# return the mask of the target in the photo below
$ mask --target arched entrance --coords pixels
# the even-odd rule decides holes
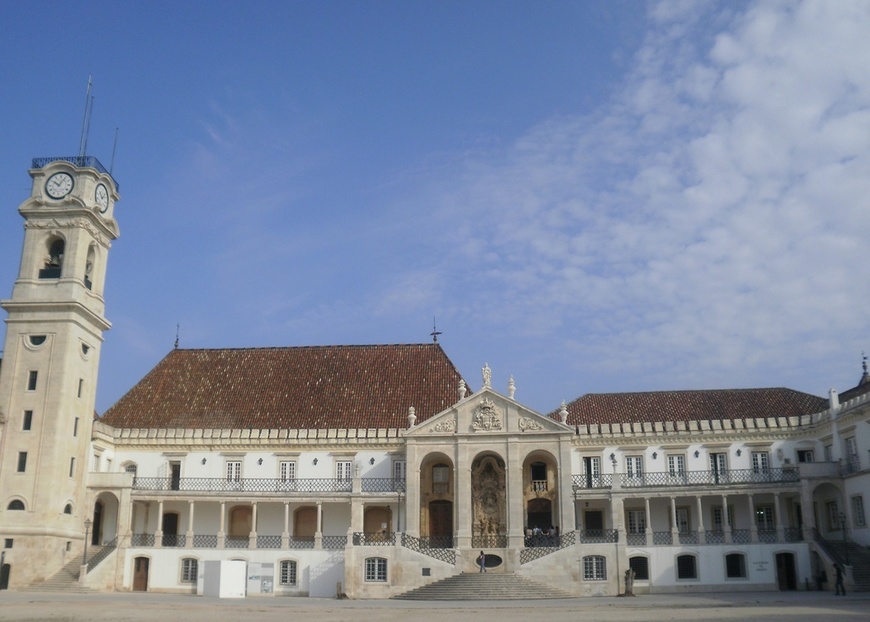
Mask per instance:
[[[454,518],[454,496],[455,486],[452,460],[443,453],[434,453],[429,455],[421,462],[420,473],[420,494],[419,521],[420,535],[429,539],[430,546],[452,548],[455,531]]]
[[[818,485],[813,492],[813,505],[815,526],[820,534],[827,539],[842,540],[842,533],[841,514],[846,513],[843,491],[835,484],[828,482]]]
[[[392,510],[388,507],[369,507],[365,509],[364,518],[364,525],[363,529],[366,534],[380,534],[385,537],[393,531],[392,526]]]
[[[133,587],[133,591],[140,591],[144,592],[148,590],[149,576],[149,558],[145,557],[136,557],[134,560]]]
[[[307,537],[314,538],[317,526],[317,511],[315,507],[301,507],[294,513],[294,537]]]
[[[94,503],[93,521],[92,526],[91,545],[100,545],[102,541],[102,536],[104,512],[104,504],[99,500]]]
[[[552,515],[552,504],[550,500],[546,498],[537,498],[528,500],[527,509],[528,521],[527,525],[531,529],[537,528],[546,533],[554,523]]]
[[[229,522],[229,530],[228,535],[231,537],[248,537],[252,529],[252,510],[251,506],[236,506],[230,509]]]

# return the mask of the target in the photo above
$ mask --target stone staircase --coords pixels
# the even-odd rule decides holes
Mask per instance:
[[[866,592],[870,591],[870,550],[854,542],[848,542],[848,558],[852,568],[852,575],[854,583],[854,590],[858,592]],[[845,546],[842,542],[836,542],[828,540],[826,545],[835,551],[838,556],[843,560],[847,556]]]
[[[81,593],[86,594],[95,593],[95,591],[78,582],[82,560],[81,556],[74,556],[62,569],[44,581],[32,584],[19,590],[23,592],[50,592]],[[103,547],[89,547],[87,562],[99,555],[103,554]]]
[[[553,587],[516,574],[487,572],[489,573],[464,573],[435,582],[393,597],[399,600],[446,600],[450,601],[473,600],[513,600],[536,599],[559,599],[574,598],[572,595]]]

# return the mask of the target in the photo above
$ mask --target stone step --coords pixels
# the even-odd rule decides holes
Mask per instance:
[[[489,573],[464,573],[423,586],[394,597],[400,600],[513,600],[538,599],[555,599],[574,598],[570,594],[553,587],[516,574],[488,572]]]

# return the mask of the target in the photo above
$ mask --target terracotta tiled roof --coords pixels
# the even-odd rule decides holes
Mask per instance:
[[[819,412],[827,408],[827,400],[808,394],[783,388],[644,392],[632,393],[586,394],[567,405],[569,425],[605,424],[636,422],[666,422],[735,419],[765,417],[794,416]],[[558,410],[550,415],[557,418]]]
[[[862,376],[862,381],[856,386],[839,394],[838,399],[841,404],[845,403],[845,402],[870,392],[870,382],[865,382]]]
[[[338,428],[406,428],[409,406],[415,407],[418,423],[457,402],[461,376],[438,344],[417,344],[230,349],[177,349],[172,351],[134,387],[105,413],[101,421],[116,428],[309,429]]]

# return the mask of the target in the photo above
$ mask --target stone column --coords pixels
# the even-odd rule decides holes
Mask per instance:
[[[315,535],[315,549],[322,549],[322,541],[323,535],[322,531],[323,521],[323,515],[322,502],[318,502],[316,506],[317,508],[317,523]]]
[[[453,486],[454,512],[454,529],[456,536],[456,543],[458,548],[469,548],[471,544],[471,524],[472,520],[471,503],[472,486],[470,461],[467,455],[467,446],[461,439],[457,444],[454,468]]]
[[[405,532],[415,537],[420,537],[421,487],[422,481],[417,448],[415,444],[409,443],[406,447],[406,475],[405,498]]]
[[[775,526],[778,542],[784,542],[785,540],[784,525],[782,521],[782,515],[780,497],[780,492],[774,492],[774,504]]]
[[[220,504],[220,522],[219,531],[217,535],[217,548],[224,548],[225,546],[226,528],[225,530],[226,516],[226,502],[222,501]]]
[[[696,496],[697,517],[698,541],[699,544],[706,544],[706,536],[704,523],[703,512],[702,500],[701,496]]]
[[[729,520],[727,501],[727,495],[723,494],[722,498],[723,516],[722,520],[723,534],[723,539],[726,544],[732,544],[732,527]]]
[[[252,503],[252,520],[251,531],[249,534],[249,549],[257,549],[257,533],[258,511],[258,504],[256,501]]]
[[[195,506],[194,501],[190,500],[189,503],[189,512],[188,529],[185,535],[186,544],[186,548],[193,548],[194,530],[194,510]]]
[[[754,497],[752,494],[748,494],[749,509],[750,517],[750,523],[751,543],[758,543],[758,531],[756,518],[755,513],[755,508]]]
[[[513,443],[509,443],[507,448],[506,465],[506,506],[508,534],[508,547],[514,551],[523,548],[525,536],[524,513],[523,509],[524,499],[523,489],[524,473],[522,457],[518,455],[518,447]],[[544,525],[541,529],[548,529],[550,525]]]
[[[676,500],[674,496],[671,496],[670,499],[672,526],[671,532],[672,536],[672,544],[679,544],[679,528],[677,520],[676,509]]]
[[[285,500],[284,505],[284,522],[282,536],[281,549],[289,549],[289,540],[290,536],[289,531],[290,514],[289,509],[289,502]]]
[[[163,510],[163,500],[159,500],[158,505],[157,529],[155,533],[155,547],[162,548],[162,542],[163,532],[162,528]]]
[[[648,496],[644,496],[645,508],[645,544],[648,546],[654,543],[652,539],[653,534],[651,522],[650,504],[650,500]]]

